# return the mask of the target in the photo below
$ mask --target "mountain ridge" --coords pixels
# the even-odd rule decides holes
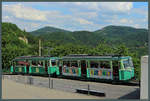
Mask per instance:
[[[56,31],[48,32],[45,30],[41,33],[38,34],[38,36],[42,38],[47,40],[54,41],[58,40],[62,43],[68,43],[85,44],[91,46],[95,46],[99,43],[105,40],[106,41],[110,44],[119,44],[124,43],[128,46],[132,47],[133,46],[140,47],[146,43],[147,44],[148,44],[148,40],[147,36],[148,34],[148,30],[146,29],[130,27],[131,26],[122,26],[111,25],[107,26],[102,28],[102,29],[91,32],[92,31],[75,31],[71,32],[67,31],[63,32],[64,31],[59,32],[58,30]],[[33,33],[30,34],[34,35]],[[35,30],[34,32],[36,32]]]
[[[83,30],[77,31],[72,31],[60,28],[50,26],[46,26],[30,32],[29,33],[33,34],[37,34],[35,32],[39,33],[40,32],[79,32],[83,31],[88,32],[97,32],[105,30],[111,28],[120,28],[129,29],[142,30],[149,30],[145,28],[137,28],[130,26],[125,26],[113,25],[109,25],[107,26],[106,26],[102,28],[98,29],[94,31]]]
[[[34,31],[28,32],[31,33],[33,35],[38,35],[42,33],[46,33],[59,32],[72,32],[70,31],[59,28],[49,26],[45,26],[45,27],[40,28]]]

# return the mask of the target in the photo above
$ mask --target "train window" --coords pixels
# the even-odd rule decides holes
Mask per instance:
[[[56,66],[56,60],[51,60],[51,62],[52,66]]]
[[[108,69],[110,69],[110,62],[108,61],[101,61],[100,64],[101,68]]]
[[[37,66],[38,63],[36,61],[32,61],[32,65],[35,66]]]
[[[44,64],[42,60],[41,65],[42,67]]]
[[[63,61],[63,67],[70,67],[70,61]]]
[[[99,63],[95,61],[91,61],[90,63],[90,67],[93,68],[98,68],[99,67]]]
[[[77,61],[71,61],[71,67],[78,67],[78,65]]]
[[[123,64],[125,69],[130,67],[129,61],[128,60],[124,60],[126,61],[123,61]]]
[[[32,66],[43,66],[43,64],[44,66],[43,61],[32,61]]]
[[[23,66],[23,61],[19,61],[15,64],[18,66]]]
[[[133,66],[133,64],[132,59],[129,59],[129,63],[132,68]]]

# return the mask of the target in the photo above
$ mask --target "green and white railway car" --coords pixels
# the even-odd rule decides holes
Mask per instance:
[[[11,72],[14,73],[32,74],[52,74],[57,73],[55,74],[59,75],[59,73],[58,58],[56,57],[50,57],[34,56],[21,56],[23,57],[18,57],[16,58],[12,61]]]
[[[90,78],[104,79],[117,80],[129,80],[134,77],[134,69],[132,61],[132,58],[129,56],[99,56],[81,55],[68,55],[70,56],[65,56],[60,60],[62,64],[62,75],[69,76],[74,76]]]
[[[29,70],[28,66],[29,68],[29,64],[25,58],[18,57],[12,60],[11,70],[11,73],[15,74],[19,74],[17,73],[22,74],[27,74]]]

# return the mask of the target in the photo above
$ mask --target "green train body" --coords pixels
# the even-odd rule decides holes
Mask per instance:
[[[19,57],[13,60],[13,65],[11,67],[11,73],[15,73],[30,74],[50,74],[57,73],[55,74],[59,75],[59,70],[58,72],[59,68],[58,63],[55,64],[57,65],[53,65],[52,63],[52,60],[55,60],[57,63],[58,59],[57,57],[47,57],[31,56],[22,56],[24,57]],[[18,65],[14,62],[19,62],[19,61],[23,62]],[[20,70],[20,71],[18,70],[19,68]]]
[[[13,60],[13,64],[11,67],[11,72],[14,73],[33,74],[42,74],[40,75],[49,74],[53,74],[65,76],[79,77],[90,78],[99,79],[114,80],[127,81],[133,78],[134,76],[134,69],[132,61],[132,58],[129,56],[94,56],[86,55],[80,54],[82,55],[73,55],[65,56],[60,58],[56,57],[43,57],[35,56],[19,57]],[[21,62],[23,64],[18,65],[19,63],[17,62]]]

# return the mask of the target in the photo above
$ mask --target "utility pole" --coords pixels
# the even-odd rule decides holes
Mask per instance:
[[[41,39],[39,39],[39,56],[41,56]]]

